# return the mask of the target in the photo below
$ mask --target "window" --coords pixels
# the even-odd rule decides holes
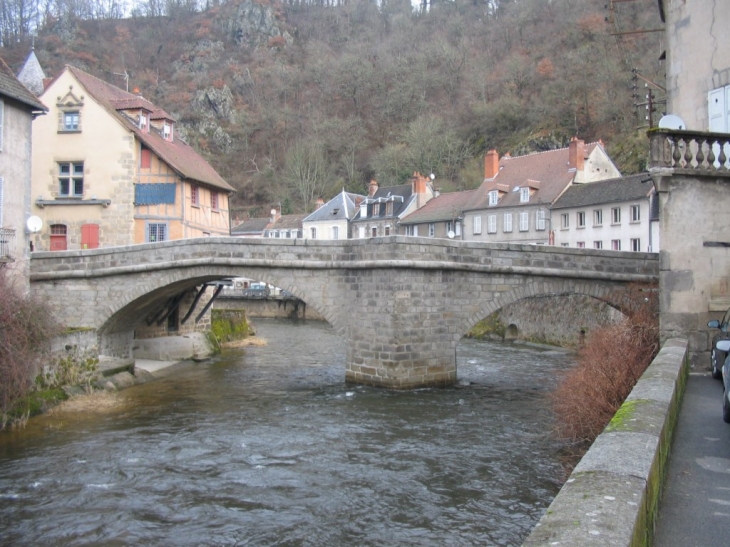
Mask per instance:
[[[310,230],[310,238],[313,239],[317,239],[317,231],[316,227],[312,227]]]
[[[373,206],[373,216],[379,216],[380,214],[380,204],[378,203],[374,203]]]
[[[332,226],[332,239],[335,240],[339,239],[339,226]]]
[[[616,207],[617,208],[612,208],[612,215],[611,220],[612,224],[620,224],[621,220],[621,212],[620,208]]]
[[[477,235],[482,233],[481,232],[481,216],[477,216],[479,215],[473,217],[473,234]]]
[[[139,118],[139,128],[143,130],[147,130],[148,126],[148,120],[147,115],[145,112],[141,112]]]
[[[390,225],[386,225],[384,229],[385,231],[384,235],[387,236],[391,235],[390,234],[390,229],[391,229]]]
[[[165,121],[163,124],[163,138],[166,140],[171,141],[172,139],[172,125]]]
[[[151,164],[152,154],[151,150],[143,146],[141,149],[140,160],[140,168],[147,169],[151,168]]]
[[[529,187],[522,187],[524,188],[520,188],[520,202],[522,203],[529,202],[530,196],[530,191]]]
[[[709,131],[724,133],[730,132],[730,86],[725,86],[711,90],[708,94],[708,103]],[[718,156],[717,152],[715,155]]]
[[[80,114],[79,111],[71,111],[67,112],[63,112],[63,131],[79,131]]]
[[[392,201],[386,203],[386,216],[392,216],[393,214],[393,203]]]
[[[414,226],[412,225],[409,225],[405,226],[405,235],[408,236],[413,236],[417,234],[414,234]]]
[[[519,229],[521,232],[528,231],[529,229],[529,213],[527,212],[521,212],[519,215]]]
[[[512,213],[505,213],[503,219],[503,231],[506,233],[512,232]]]
[[[199,189],[196,185],[191,185],[191,205],[194,206],[199,206]]]
[[[446,232],[447,234],[452,231],[453,231],[453,222],[451,221],[447,221],[446,224]]]
[[[545,230],[546,221],[545,217],[547,213],[543,210],[539,210],[537,211],[536,212],[536,224],[535,229],[538,230]]]
[[[1,229],[4,225],[3,220],[3,194],[4,178],[0,176],[0,227]]]
[[[492,214],[493,215],[488,215],[488,233],[493,234],[491,233],[496,233],[497,229],[497,219],[496,215]]]
[[[593,211],[593,222],[594,226],[602,226],[602,211],[603,210],[599,209]]]
[[[561,229],[568,229],[569,227],[569,214],[565,213],[566,214],[561,214]]]
[[[3,131],[4,123],[4,101],[0,99],[0,151],[4,150],[3,149],[3,139],[4,129]]]
[[[83,197],[84,181],[83,177],[84,167],[83,162],[74,163],[68,162],[59,163],[59,195],[65,197]]]
[[[611,244],[612,246],[612,250],[620,251],[621,249],[621,240],[612,240]]]
[[[585,242],[580,241],[578,242],[577,243],[577,248],[585,248]]]
[[[371,236],[373,237],[377,237],[377,227],[372,227],[371,232]]]
[[[594,243],[593,247],[596,249],[601,249],[603,248],[602,243],[602,241],[594,241]]]
[[[430,237],[434,237],[435,235],[435,223],[429,223],[428,228],[428,236]]]
[[[639,238],[632,238],[630,241],[631,249],[632,251],[637,252],[641,252],[641,242]]]
[[[586,217],[585,212],[578,212],[577,215],[577,227],[579,228],[583,228],[585,227]]]
[[[631,205],[630,210],[630,222],[634,223],[639,222],[640,222],[640,205]]]
[[[457,236],[461,236],[461,223],[457,221],[455,225],[455,235]]]
[[[365,202],[361,204],[360,209],[360,217],[363,218],[367,218],[367,202],[366,204]]]
[[[567,243],[561,243],[561,247],[569,247],[569,244]]]
[[[147,242],[159,242],[168,240],[167,227],[167,223],[149,223],[147,231]]]
[[[493,190],[488,193],[488,202],[489,206],[493,206],[498,204],[498,192],[497,190]]]
[[[214,191],[211,191],[210,197],[211,203],[211,209],[214,211],[219,211],[219,199],[218,192]]]

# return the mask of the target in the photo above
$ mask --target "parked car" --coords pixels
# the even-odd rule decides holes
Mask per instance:
[[[730,340],[720,340],[717,344],[717,349],[727,355],[721,370],[724,388],[723,395],[723,419],[726,423],[730,423],[730,344]]]
[[[717,348],[717,343],[722,340],[730,340],[730,309],[728,309],[721,320],[712,320],[708,322],[707,327],[719,330],[714,335],[712,339],[711,362],[711,369],[712,377],[716,379],[722,378],[722,368],[729,351],[724,351]]]

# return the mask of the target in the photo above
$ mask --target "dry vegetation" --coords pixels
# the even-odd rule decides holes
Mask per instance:
[[[552,396],[553,409],[556,415],[556,431],[558,436],[569,443],[576,453],[582,453],[605,428],[659,350],[659,331],[657,293],[644,291],[637,288],[632,293],[627,305],[628,315],[623,322],[596,330],[588,338],[585,345],[579,352],[577,366],[567,373]]]

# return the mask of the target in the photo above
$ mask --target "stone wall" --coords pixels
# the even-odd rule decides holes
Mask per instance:
[[[231,310],[244,309],[248,318],[281,318],[305,320],[316,320],[323,321],[326,319],[322,315],[313,308],[307,307],[306,303],[298,299],[280,299],[276,298],[264,299],[250,299],[230,297],[219,297],[213,305],[214,309],[227,310]]]

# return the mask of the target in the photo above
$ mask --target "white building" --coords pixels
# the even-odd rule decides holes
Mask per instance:
[[[356,194],[348,193],[344,190],[325,204],[318,200],[317,209],[302,220],[303,237],[307,239],[334,240],[352,238],[350,222],[357,213],[361,202],[365,200],[365,196]]]
[[[642,174],[585,184],[571,186],[555,203],[552,208],[553,228],[555,232],[555,245],[567,247],[603,249],[622,251],[659,252],[659,242],[658,203],[651,178],[646,172]]]

